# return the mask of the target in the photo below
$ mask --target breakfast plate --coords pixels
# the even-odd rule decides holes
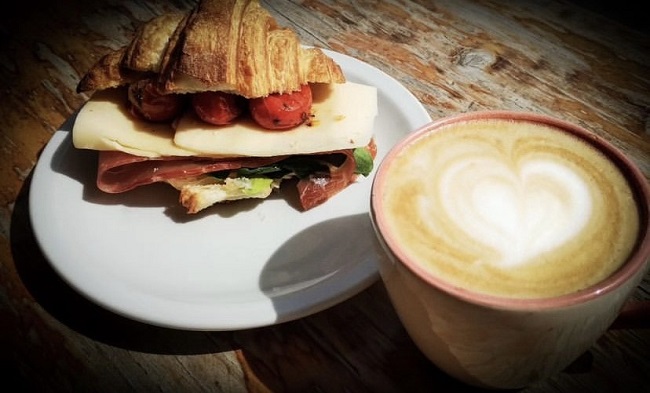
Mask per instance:
[[[353,184],[323,204],[306,212],[300,212],[282,194],[261,201],[248,200],[214,206],[196,215],[188,215],[177,202],[178,192],[166,184],[155,184],[120,194],[106,194],[96,189],[97,152],[73,148],[71,134],[74,115],[53,136],[44,149],[34,170],[29,197],[30,216],[37,242],[55,271],[74,289],[97,304],[120,315],[152,325],[189,330],[231,330],[272,325],[307,316],[330,307],[362,291],[378,278],[374,236],[368,212],[373,173]],[[349,81],[378,87],[378,115],[375,121],[375,138],[378,148],[375,168],[390,148],[402,137],[431,120],[423,105],[401,84],[381,70],[347,55],[325,50],[341,67]]]

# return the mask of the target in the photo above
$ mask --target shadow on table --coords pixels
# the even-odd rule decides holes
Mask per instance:
[[[12,216],[10,233],[11,249],[18,274],[25,286],[41,307],[59,321],[77,332],[95,340],[114,346],[150,353],[181,354],[194,354],[219,352],[233,350],[229,334],[179,330],[153,326],[123,317],[99,306],[84,297],[68,285],[53,269],[42,253],[36,241],[30,222],[28,200],[31,175],[26,180],[16,200]]]

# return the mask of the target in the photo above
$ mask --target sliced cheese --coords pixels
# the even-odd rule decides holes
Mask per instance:
[[[73,126],[73,144],[76,148],[98,150],[119,151],[143,157],[175,156],[193,156],[197,152],[182,148],[174,144],[173,139],[174,131],[170,124],[164,123],[153,123],[137,119],[129,113],[126,107],[127,98],[125,88],[102,90],[94,94],[79,111]]]
[[[153,123],[137,119],[127,111],[125,88],[109,89],[95,93],[79,112],[73,127],[73,145],[81,149],[119,151],[144,157],[177,156],[272,156],[315,153],[358,147],[367,145],[372,137],[374,120],[377,114],[377,92],[375,87],[348,82],[341,84],[317,84],[312,87],[313,102],[312,111],[314,116],[309,126],[305,124],[290,130],[274,131],[262,129],[246,116],[227,126],[214,126],[201,121],[191,110],[177,121],[175,132],[169,123]]]
[[[243,118],[229,126],[213,126],[202,121],[192,113],[186,114],[178,123],[174,139],[176,145],[202,154],[213,155],[225,155],[274,156],[322,152],[366,146],[372,137],[374,121],[377,114],[377,92],[375,87],[348,82],[341,84],[312,84],[313,105],[312,110],[313,117],[310,124],[305,124],[289,130],[279,131],[268,130],[257,126],[250,118]]]

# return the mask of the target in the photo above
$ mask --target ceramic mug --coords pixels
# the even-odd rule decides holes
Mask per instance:
[[[649,216],[650,192],[646,178],[631,160],[607,142],[579,126],[544,115],[507,111],[480,111],[450,117],[424,125],[393,147],[378,168],[371,191],[371,217],[381,253],[380,274],[397,313],[415,344],[437,366],[459,380],[472,385],[493,388],[521,388],[562,371],[589,348],[609,328],[648,269],[650,250]]]

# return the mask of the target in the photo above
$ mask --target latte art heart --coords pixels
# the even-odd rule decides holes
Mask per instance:
[[[443,208],[454,223],[476,241],[494,249],[499,258],[488,262],[507,267],[521,265],[541,253],[548,252],[565,243],[579,233],[588,222],[592,204],[587,186],[582,179],[564,167],[555,163],[536,160],[523,163],[519,169],[506,165],[497,158],[492,159],[484,158],[469,163],[465,161],[452,164],[445,170],[438,188],[443,194],[440,198]]]
[[[606,278],[623,263],[634,247],[639,223],[636,203],[625,177],[603,154],[577,137],[548,126],[521,121],[495,120],[478,120],[448,125],[420,137],[408,145],[389,163],[381,192],[388,231],[394,244],[406,258],[430,272],[432,276],[458,287],[498,296],[526,298],[555,296],[579,290]]]

